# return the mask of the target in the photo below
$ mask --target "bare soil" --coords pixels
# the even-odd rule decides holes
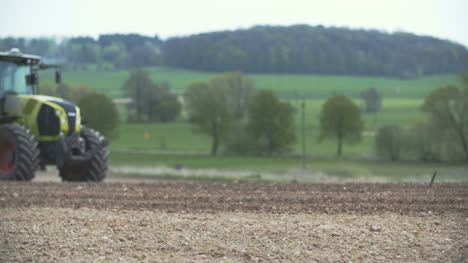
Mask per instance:
[[[82,183],[36,182],[30,183],[4,182],[0,184],[0,262],[257,262],[468,262],[468,184],[435,184],[431,187],[427,184],[254,184],[143,180],[127,177],[112,177],[105,183]]]

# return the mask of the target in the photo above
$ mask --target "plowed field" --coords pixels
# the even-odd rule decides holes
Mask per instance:
[[[146,180],[142,181],[119,177],[100,184],[82,183],[39,182],[27,183],[5,182],[0,184],[0,262],[249,262],[253,261],[270,262],[274,261],[287,262],[468,262],[468,184],[435,184],[431,187],[426,184],[258,184],[193,182]]]

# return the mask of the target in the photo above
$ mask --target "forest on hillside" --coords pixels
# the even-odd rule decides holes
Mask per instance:
[[[248,73],[267,73],[330,74],[384,76],[404,78],[413,78],[425,75],[459,73],[468,70],[468,51],[465,46],[445,40],[403,32],[387,33],[375,30],[362,30],[319,26],[296,25],[292,26],[256,26],[249,29],[205,33],[182,37],[175,37],[163,40],[156,36],[151,37],[134,34],[113,34],[101,35],[96,39],[89,37],[77,37],[64,39],[57,41],[51,38],[15,38],[11,37],[0,39],[0,51],[7,51],[15,46],[24,52],[61,60],[72,70],[86,69],[90,65],[96,65],[97,70],[109,70],[151,66],[167,66],[201,71],[220,72],[238,70]]]

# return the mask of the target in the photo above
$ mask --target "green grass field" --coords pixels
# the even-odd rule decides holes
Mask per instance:
[[[173,123],[123,124],[120,129],[120,137],[112,143],[111,147],[115,150],[136,149],[153,149],[162,152],[196,152],[207,153],[210,149],[210,139],[207,135],[194,133],[191,126],[188,122],[183,120]],[[378,127],[384,124],[398,123],[404,125],[409,125],[412,120],[419,118],[423,116],[418,107],[422,101],[417,99],[390,99],[384,100],[382,111],[376,116],[373,114],[364,114],[365,128],[368,133],[363,138],[362,142],[354,145],[345,145],[344,152],[345,156],[370,156],[374,153],[373,146],[373,137],[369,135]],[[311,155],[320,156],[334,156],[336,144],[334,141],[325,141],[319,144],[317,141],[319,125],[319,115],[321,107],[325,100],[318,99],[306,101],[306,140],[307,150]],[[300,127],[300,110],[296,111],[297,142],[293,148],[293,152],[298,153],[302,151],[302,139]],[[293,100],[291,103],[298,108],[299,102]],[[149,132],[150,137],[146,139],[144,137],[144,132]]]
[[[256,174],[247,181],[265,181],[271,180],[263,175],[258,179],[257,173],[287,173],[293,171],[302,171],[300,155],[302,148],[302,139],[300,131],[300,98],[306,98],[306,145],[308,157],[306,172],[311,173],[322,172],[340,179],[353,180],[359,178],[381,178],[392,181],[426,181],[429,174],[436,170],[446,175],[445,181],[468,181],[459,175],[468,173],[466,166],[460,165],[444,165],[417,163],[394,163],[375,161],[368,161],[374,157],[374,138],[372,134],[378,127],[387,124],[400,124],[408,127],[415,119],[424,118],[424,114],[419,110],[425,96],[433,89],[451,83],[455,84],[459,82],[457,75],[434,76],[411,80],[406,80],[372,77],[298,75],[252,75],[256,88],[267,88],[275,90],[283,99],[288,100],[296,109],[297,142],[292,146],[292,152],[287,156],[273,158],[220,156],[212,157],[207,155],[210,149],[210,137],[192,132],[191,126],[183,117],[176,123],[121,124],[120,137],[111,143],[111,166],[163,166],[172,167],[178,164],[190,169],[248,170]],[[349,95],[358,105],[363,106],[364,102],[358,98],[359,92],[370,87],[378,88],[383,97],[383,105],[378,115],[363,114],[366,134],[361,142],[357,144],[344,146],[344,160],[335,160],[336,141],[317,142],[320,110],[327,97],[335,93]],[[67,82],[87,85],[93,89],[115,98],[123,97],[121,86],[130,74],[126,71],[102,72],[85,71],[81,72],[64,72],[64,78]],[[155,82],[168,81],[175,92],[181,94],[188,85],[195,81],[206,81],[215,74],[211,73],[162,68],[148,68],[151,77]],[[50,82],[52,78],[51,72],[46,72],[40,76],[42,81]],[[302,178],[302,181],[321,181],[316,178]],[[289,178],[273,178],[273,181],[289,181]],[[149,132],[150,138],[144,138],[144,132]],[[200,179],[215,179],[210,176],[206,177]]]
[[[253,74],[251,76],[255,83],[256,88],[263,89],[271,89],[278,93],[281,97],[288,99],[296,99],[301,97],[312,98],[326,98],[335,93],[340,93],[353,97],[357,97],[361,91],[370,87],[374,87],[378,89],[384,98],[408,98],[419,99],[424,97],[433,89],[451,83],[455,84],[459,82],[458,75],[448,75],[424,77],[411,80],[402,80],[393,78],[375,77],[339,76],[319,75],[297,75],[291,74],[287,75]],[[74,72],[68,71],[63,73],[63,79],[67,82],[87,85],[94,90],[99,91],[115,98],[123,97],[121,86],[129,76],[129,71],[123,71],[100,72],[94,71],[80,71]],[[146,68],[153,81],[157,82],[168,81],[175,92],[181,94],[193,81],[205,81],[215,75],[215,73],[211,73],[165,68]],[[45,71],[41,73],[41,81],[52,82],[53,76],[53,71]],[[397,97],[397,91],[400,91]]]
[[[257,88],[270,88],[274,90],[298,109],[300,108],[300,99],[303,95],[306,99],[307,147],[310,153],[316,155],[332,155],[335,151],[333,142],[315,143],[318,134],[319,116],[321,107],[327,97],[335,92],[349,95],[360,107],[365,103],[357,97],[359,92],[371,86],[380,90],[384,99],[381,112],[376,116],[372,114],[363,114],[366,131],[370,132],[375,131],[380,125],[396,123],[407,126],[414,120],[423,116],[419,109],[424,97],[432,89],[450,83],[458,83],[457,75],[432,76],[413,80],[405,80],[371,77],[339,76],[296,75],[263,75],[251,75]],[[199,152],[208,152],[210,140],[206,135],[193,134],[190,125],[182,118],[179,122],[166,124],[122,124],[120,138],[113,142],[112,149],[138,148],[147,149],[160,149],[170,152],[178,151]],[[77,72],[64,72],[64,79],[68,82],[87,85],[94,90],[102,92],[116,98],[123,96],[121,86],[130,73],[126,71],[98,72],[94,71],[79,71]],[[211,73],[162,68],[146,68],[154,82],[168,81],[176,92],[181,94],[188,85],[195,81],[206,81],[215,74]],[[373,153],[372,138],[365,137],[362,143],[345,147],[345,154],[371,155]],[[45,71],[40,78],[46,82],[53,78],[52,71]],[[293,148],[295,152],[300,152],[301,139],[298,128],[298,139],[296,144]],[[151,135],[150,140],[143,140],[143,134],[147,130]],[[300,111],[296,110],[296,125],[300,128],[299,117]],[[400,96],[396,97],[395,90],[400,90]]]

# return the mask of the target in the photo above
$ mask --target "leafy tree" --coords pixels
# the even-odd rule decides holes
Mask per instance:
[[[128,56],[127,51],[124,45],[120,43],[113,43],[109,45],[102,48],[101,57],[103,61],[111,64],[115,67],[124,67]]]
[[[83,96],[89,94],[91,91],[90,87],[89,87],[85,85],[66,83],[61,83],[58,87],[57,93],[59,97],[70,101],[74,103],[78,103]]]
[[[240,137],[245,138],[240,134],[245,134],[244,129],[244,125],[245,114],[252,96],[254,84],[252,80],[246,75],[240,72],[228,72],[214,77],[208,82],[200,82],[192,84],[185,94],[185,98],[191,119],[197,126],[197,130],[209,134],[213,139],[211,154],[215,155],[222,141],[226,143],[226,148],[231,148],[234,142],[240,142]],[[234,129],[240,133],[233,133]],[[236,146],[235,148],[245,148]]]
[[[56,86],[50,83],[46,82],[41,82],[38,87],[38,93],[41,95],[52,96],[56,97],[59,96],[58,93]]]
[[[254,90],[254,84],[250,77],[240,72],[230,72],[218,75],[211,79],[211,85],[217,88],[223,89],[226,99],[228,110],[235,119],[240,120],[243,118],[247,109]]]
[[[94,129],[98,131],[102,134],[107,138],[111,140],[118,137],[118,132],[119,120],[118,111],[116,106],[112,99],[101,93],[96,93],[92,92],[82,97],[78,103],[79,108],[80,107],[82,118],[84,121],[86,126]]]
[[[438,126],[428,118],[415,121],[405,133],[402,144],[404,149],[404,153],[411,159],[415,158],[418,160],[425,162],[459,161],[464,159],[465,155],[459,141],[452,139],[458,137],[452,129],[447,129]]]
[[[432,123],[425,120],[419,120],[414,122],[408,131],[408,137],[405,143],[405,147],[409,153],[413,154],[415,157],[417,159],[424,162],[438,162],[442,161],[443,157],[442,150],[443,152],[443,144],[440,139],[443,135],[442,130],[435,127]]]
[[[112,34],[100,35],[97,42],[100,46],[102,50],[102,57],[105,62],[114,64],[115,67],[122,68],[127,68],[158,65],[162,63],[162,56],[161,51],[162,41],[157,36],[151,37],[143,36],[135,34]]]
[[[222,140],[226,135],[229,130],[232,118],[226,106],[226,98],[223,92],[223,90],[212,86],[208,83],[204,82],[196,82],[191,84],[185,92],[184,96],[190,120],[195,126],[195,131],[207,134],[212,137],[211,155],[215,156],[217,153]]]
[[[466,162],[468,159],[468,87],[466,87],[462,90],[452,85],[438,88],[434,90],[426,97],[422,107],[422,111],[429,113],[433,125],[441,129],[451,132],[456,136],[450,138],[456,141],[461,147],[464,153]]]
[[[405,137],[404,130],[398,125],[386,125],[379,128],[376,133],[375,140],[375,144],[376,150],[378,155],[384,158],[387,158],[393,161],[396,161],[400,159],[402,152],[404,148],[404,141]]]
[[[240,155],[253,154],[257,154],[262,153],[262,148],[264,154],[266,147],[263,146],[256,140],[249,133],[246,128],[246,123],[242,122],[234,121],[229,127],[229,131],[226,136],[224,142],[224,150],[229,153]]]
[[[136,112],[136,121],[143,121],[146,109],[153,106],[156,101],[152,93],[152,89],[156,86],[155,85],[150,78],[148,72],[141,70],[135,70],[131,72],[130,76],[123,85],[124,93],[133,100],[128,106],[129,110]]]
[[[348,98],[343,95],[336,95],[329,98],[325,103],[322,108],[320,116],[320,134],[318,140],[321,141],[324,139],[330,138],[337,139],[338,143],[337,148],[337,156],[342,156],[342,147],[344,139],[350,143],[354,143],[360,140],[364,125],[361,117],[359,108]]]
[[[34,54],[47,57],[56,56],[58,51],[57,46],[54,40],[50,38],[33,38],[28,40],[28,47],[26,51],[31,54]]]
[[[100,56],[100,47],[95,40],[89,37],[78,37],[67,40],[69,41],[66,44],[66,55],[67,59],[70,64],[79,65],[84,65],[99,62]]]
[[[147,113],[149,117],[149,120],[160,122],[170,122],[175,121],[178,117],[181,111],[181,104],[178,99],[177,95],[171,93],[170,89],[166,89],[163,85],[155,85],[154,91],[156,99],[154,104],[149,108]]]
[[[464,73],[463,73],[459,76],[461,77],[462,85],[466,88],[468,88],[468,72]]]
[[[263,152],[270,156],[275,152],[282,151],[295,142],[294,111],[293,107],[288,103],[280,101],[277,95],[272,90],[259,90],[253,97],[248,110],[247,132],[258,144],[261,148],[257,150]]]
[[[134,47],[129,53],[126,62],[126,66],[131,67],[140,67],[147,66],[156,65],[160,64],[160,51],[158,47],[149,42],[147,42],[142,45]]]
[[[78,103],[82,97],[92,92],[89,86],[84,85],[71,83],[62,83],[57,86],[49,82],[40,83],[38,90],[40,95],[44,95],[63,98],[64,99],[74,103]]]
[[[366,106],[364,111],[368,113],[377,113],[381,108],[381,98],[380,94],[377,90],[376,88],[370,88],[360,93],[360,97],[365,100]]]
[[[180,113],[181,109],[181,105],[176,95],[172,94],[170,91],[170,86],[167,84],[155,84],[150,78],[148,72],[141,70],[136,70],[130,73],[130,78],[123,84],[124,93],[134,101],[128,105],[130,111],[134,111],[136,115],[135,118],[136,121],[158,121],[167,122],[176,120]]]

